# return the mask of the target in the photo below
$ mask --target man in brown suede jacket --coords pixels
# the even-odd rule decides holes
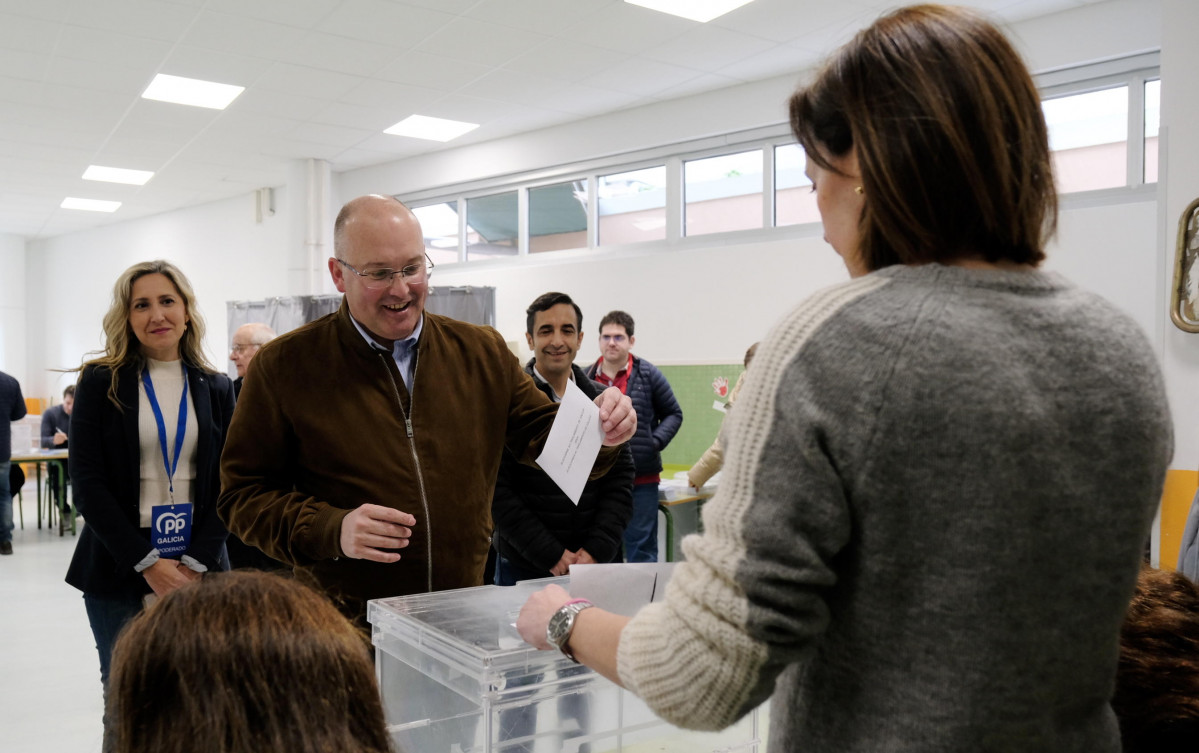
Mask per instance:
[[[362,622],[367,599],[480,585],[489,543],[492,492],[503,447],[528,464],[540,453],[557,408],[534,384],[496,331],[424,312],[430,268],[418,219],[395,198],[371,195],[352,200],[339,213],[335,226],[335,256],[328,263],[335,286],[346,295],[339,311],[273,340],[260,350],[244,384],[222,456],[219,511],[231,532],[273,557],[307,572],[340,604],[344,613]],[[605,473],[637,426],[629,398],[610,388],[596,399],[606,439],[594,472]]]

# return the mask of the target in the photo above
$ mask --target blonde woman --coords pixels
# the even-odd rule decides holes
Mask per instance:
[[[219,489],[218,463],[234,404],[232,382],[213,368],[200,351],[205,329],[190,283],[176,267],[162,260],[130,266],[118,279],[104,323],[105,347],[99,356],[82,364],[69,438],[75,503],[86,521],[65,580],[82,592],[99,655],[102,682],[107,686],[111,649],[122,626],[140,611],[148,594],[165,595],[211,571],[228,569],[225,541],[227,533],[214,507]],[[156,547],[151,524],[157,514],[164,522],[157,528],[173,534]]]

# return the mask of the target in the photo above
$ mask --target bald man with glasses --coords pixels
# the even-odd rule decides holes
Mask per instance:
[[[234,535],[313,577],[352,619],[363,625],[368,599],[481,585],[491,530],[490,502],[503,449],[530,465],[542,449],[558,407],[527,376],[497,331],[424,312],[433,265],[426,255],[421,223],[409,209],[391,197],[372,195],[352,200],[340,212],[334,226],[334,257],[327,262],[332,281],[345,296],[339,311],[281,336],[261,348],[247,374],[222,457],[220,513]],[[605,438],[592,475],[606,473],[637,426],[630,399],[612,388],[597,398]]]

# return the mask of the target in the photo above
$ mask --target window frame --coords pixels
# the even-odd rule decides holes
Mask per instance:
[[[1156,183],[1145,183],[1145,107],[1144,86],[1148,81],[1160,79],[1160,52],[1150,52],[1098,62],[1087,65],[1066,67],[1043,72],[1034,76],[1042,101],[1125,86],[1128,94],[1125,185],[1107,188],[1059,193],[1059,204],[1105,204],[1133,197],[1140,197],[1147,191],[1156,193]]]
[[[412,208],[456,201],[459,226],[458,262],[444,264],[450,268],[473,269],[534,257],[546,262],[676,251],[683,249],[808,237],[821,234],[820,222],[776,226],[777,210],[775,148],[795,142],[785,121],[770,125],[697,140],[667,144],[617,155],[419,191],[396,197]],[[1062,206],[1088,206],[1155,199],[1158,184],[1145,182],[1145,83],[1160,78],[1160,52],[1155,51],[1089,64],[1048,70],[1033,75],[1042,101],[1126,85],[1128,105],[1126,182],[1123,186],[1058,194]],[[762,215],[759,227],[685,236],[684,163],[753,150],[762,150]],[[604,176],[660,166],[666,166],[666,238],[615,244],[600,244],[599,179]],[[586,246],[529,254],[529,190],[566,182],[586,180],[588,185]],[[518,211],[518,242],[515,257],[468,260],[466,254],[466,206],[469,199],[516,190]]]

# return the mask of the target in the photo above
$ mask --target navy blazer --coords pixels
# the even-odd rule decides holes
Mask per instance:
[[[119,370],[118,397],[125,409],[120,411],[109,399],[110,368],[85,367],[78,382],[69,435],[70,462],[75,505],[86,520],[65,580],[83,592],[100,595],[138,595],[151,591],[143,576],[132,569],[154,549],[144,529],[139,527],[140,467],[138,424],[140,373],[126,365]],[[216,501],[219,491],[219,461],[234,406],[233,385],[227,376],[188,367],[188,386],[198,424],[193,530],[187,553],[213,571],[229,569],[224,543],[228,533],[217,514]]]

